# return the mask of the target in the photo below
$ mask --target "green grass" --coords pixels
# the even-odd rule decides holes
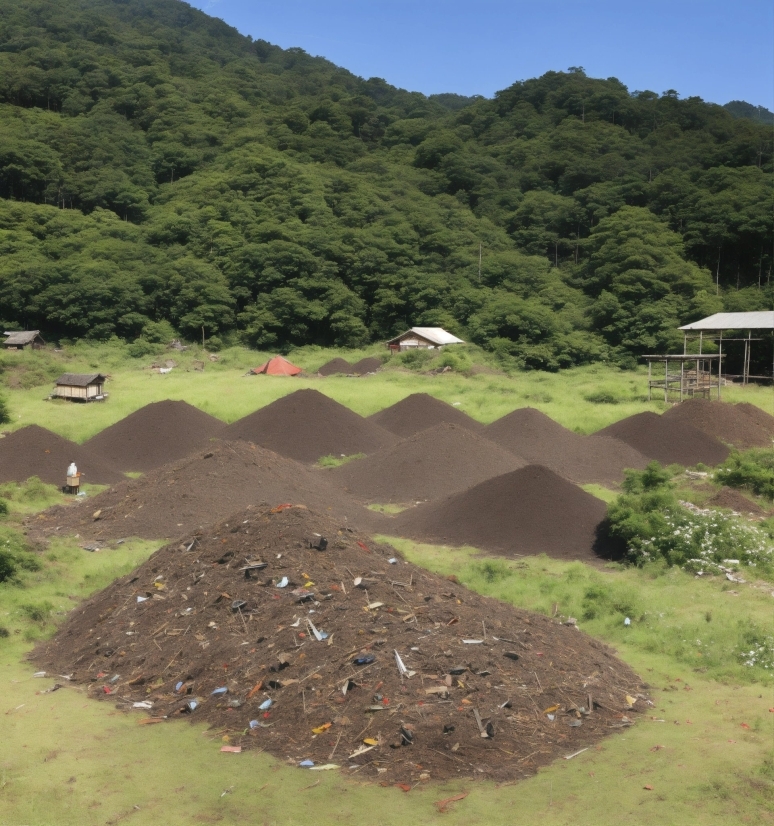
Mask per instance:
[[[609,504],[617,499],[619,493],[601,485],[594,483],[581,485],[582,489],[605,502]]]
[[[402,505],[389,503],[383,504],[373,503],[366,506],[369,509],[376,512],[387,514],[398,514],[412,506],[409,505]]]
[[[365,454],[361,453],[356,454],[335,456],[333,455],[327,455],[319,458],[317,463],[320,467],[327,468],[331,468],[340,466],[354,460],[364,458]]]

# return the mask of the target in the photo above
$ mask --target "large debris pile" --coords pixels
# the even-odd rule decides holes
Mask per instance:
[[[403,512],[381,530],[385,533],[392,533],[430,542],[439,542],[456,546],[467,545],[509,556],[530,555],[544,553],[552,557],[593,562],[608,553],[599,531],[607,511],[605,503],[543,466],[531,465],[488,480],[468,490]]]
[[[183,401],[166,400],[149,404],[102,431],[86,442],[85,446],[123,471],[145,472],[189,455],[204,445],[211,439],[219,436],[225,426],[220,420]]]
[[[353,520],[354,524],[368,528],[378,517],[356,503],[344,492],[329,483],[321,472],[315,472],[294,461],[249,443],[214,441],[212,447],[180,461],[163,466],[138,479],[125,481],[85,502],[53,507],[30,521],[33,534],[45,538],[58,533],[76,532],[88,540],[96,543],[132,536],[150,539],[170,538],[220,520],[233,511],[251,505],[270,507],[285,503],[300,504]]]
[[[97,484],[112,484],[124,478],[120,471],[101,455],[86,446],[82,446],[36,425],[31,425],[0,438],[0,483],[13,481],[22,482],[35,475],[46,483],[62,486],[66,483],[66,470],[73,461],[84,474],[82,481]]]
[[[684,401],[667,410],[663,415],[665,421],[681,422],[693,426],[703,432],[737,448],[742,449],[757,447],[771,447],[774,436],[774,418],[750,404],[732,404],[696,398]]]
[[[523,466],[524,462],[514,455],[465,427],[453,424],[439,424],[365,458],[345,464],[330,471],[330,475],[352,495],[370,502],[385,503],[410,503],[438,498],[467,489],[486,479],[509,472]]]
[[[327,376],[339,374],[349,375],[353,372],[351,364],[346,360],[340,357],[338,357],[327,362],[318,369],[317,373],[322,376]]]
[[[289,508],[260,512],[245,510],[212,528],[164,547],[137,569],[78,607],[53,639],[40,645],[31,656],[39,668],[68,676],[91,695],[138,714],[138,722],[204,721],[232,748],[259,748],[293,763],[336,764],[345,771],[389,783],[465,776],[507,780],[534,773],[538,767],[591,745],[605,735],[629,725],[648,707],[638,677],[607,648],[574,628],[471,593],[462,587],[405,562],[392,550],[306,509]]]
[[[635,448],[614,438],[606,438],[602,435],[583,436],[565,428],[540,411],[530,407],[518,409],[488,425],[483,433],[486,437],[530,463],[543,465],[578,484],[589,483],[614,484],[622,482],[626,468],[644,468],[649,460]]]
[[[368,373],[372,373],[377,371],[382,368],[382,363],[380,359],[376,357],[365,357],[352,365],[351,372],[357,375],[364,375]]]
[[[485,429],[483,425],[455,407],[422,392],[410,395],[399,402],[370,416],[369,420],[402,438],[406,438],[426,429],[442,423],[455,424],[480,434]]]
[[[286,396],[233,423],[225,429],[222,438],[250,441],[282,455],[306,463],[313,463],[325,455],[351,455],[359,453],[372,453],[397,441],[394,435],[342,405],[313,389],[302,389]]]
[[[716,438],[684,422],[674,418],[670,419],[652,412],[643,412],[619,421],[599,431],[597,436],[609,436],[625,442],[649,458],[665,465],[678,464],[690,467],[698,464],[715,465],[725,461],[730,450]]]

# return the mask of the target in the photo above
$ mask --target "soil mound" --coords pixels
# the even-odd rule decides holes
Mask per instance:
[[[351,455],[359,453],[369,454],[397,442],[395,436],[342,405],[313,389],[303,389],[286,396],[228,426],[222,434],[222,438],[250,441],[282,455],[303,462],[312,463],[327,455]]]
[[[225,426],[220,420],[183,401],[168,400],[149,404],[102,431],[86,442],[85,446],[122,470],[145,472],[164,464],[187,456],[207,443],[209,439],[219,436]]]
[[[756,405],[745,402],[735,404],[735,407],[745,412],[747,416],[751,419],[760,427],[774,439],[774,417],[766,412]]]
[[[251,444],[216,442],[205,451],[154,470],[139,479],[127,480],[83,503],[51,508],[31,522],[32,531],[44,538],[54,533],[76,531],[87,539],[97,542],[131,536],[152,539],[168,538],[192,531],[223,518],[235,510],[254,505],[272,507],[287,503],[309,506],[370,527],[378,517],[352,501],[349,496],[329,483],[322,473],[316,473],[293,461]]]
[[[375,372],[383,367],[380,359],[375,357],[366,357],[353,364],[351,368],[351,372],[358,375],[363,375],[367,373]]]
[[[391,784],[466,777],[503,781],[534,774],[540,766],[595,743],[613,730],[628,726],[648,707],[639,678],[606,647],[574,628],[479,595],[401,560],[392,548],[378,545],[327,517],[291,507],[278,513],[246,510],[200,534],[163,547],[144,564],[74,610],[56,636],[33,651],[35,666],[55,674],[71,674],[78,690],[137,715],[139,723],[180,724],[183,718],[213,726],[231,749],[263,749],[281,760],[340,766],[342,772]],[[328,540],[325,551],[310,548],[321,536]]]
[[[754,413],[750,413],[747,408],[753,405],[744,406],[703,399],[689,399],[667,410],[663,415],[664,419],[688,424],[728,444],[741,449],[756,447],[772,447],[773,430],[759,424]]]
[[[390,448],[386,448],[366,458],[348,463],[330,471],[334,479],[355,497],[378,503],[407,503],[443,497],[466,489],[486,479],[506,473],[524,466],[524,462],[506,450],[474,433],[466,427],[444,423],[420,432]]]
[[[600,546],[597,531],[607,512],[605,503],[543,466],[530,465],[521,469],[487,480],[468,490],[448,497],[438,502],[424,504],[399,514],[382,532],[454,545],[467,545],[509,556],[544,554],[561,559],[594,560],[607,549]]]
[[[350,374],[354,372],[351,364],[343,358],[335,358],[319,368],[317,372],[319,375],[326,376],[338,374]]]
[[[707,506],[731,509],[739,513],[748,514],[752,514],[756,516],[764,516],[769,514],[759,504],[748,498],[738,491],[728,487],[724,487],[706,502]]]
[[[526,462],[543,465],[577,483],[615,484],[622,481],[626,468],[644,468],[649,460],[633,447],[618,440],[597,435],[583,436],[567,429],[536,409],[527,407],[518,409],[487,426],[484,433],[487,438],[523,458]]]
[[[23,482],[32,476],[37,476],[44,482],[61,487],[66,483],[66,472],[70,462],[75,462],[85,482],[99,484],[114,484],[125,477],[108,461],[87,446],[82,446],[37,425],[30,425],[7,435],[0,440],[0,482]]]
[[[465,427],[474,432],[482,433],[484,429],[483,425],[456,408],[425,393],[417,393],[408,396],[401,401],[370,416],[370,421],[402,438],[406,438],[426,429],[442,423],[454,424]]]
[[[669,419],[652,412],[644,412],[624,419],[599,431],[597,435],[616,438],[632,446],[651,459],[656,460],[665,465],[675,463],[689,467],[701,463],[708,465],[715,465],[725,460],[729,453],[729,449],[714,437],[686,423],[673,418]]]

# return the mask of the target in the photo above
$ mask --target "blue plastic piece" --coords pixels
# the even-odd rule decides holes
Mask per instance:
[[[224,695],[228,692],[228,688],[224,686],[223,687],[219,687],[212,691],[210,695],[216,696],[220,696]]]

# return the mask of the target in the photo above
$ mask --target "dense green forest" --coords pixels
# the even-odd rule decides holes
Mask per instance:
[[[0,324],[41,329],[54,339],[160,336],[172,326],[185,337],[235,340],[277,350],[307,343],[357,345],[418,325],[443,325],[523,366],[548,370],[604,358],[627,364],[639,353],[675,346],[677,325],[715,311],[773,307],[772,129],[738,106],[730,109],[668,92],[630,91],[616,79],[592,79],[577,67],[515,84],[490,98],[411,94],[375,78],[363,80],[323,59],[248,37],[177,0],[3,0],[0,11]]]

